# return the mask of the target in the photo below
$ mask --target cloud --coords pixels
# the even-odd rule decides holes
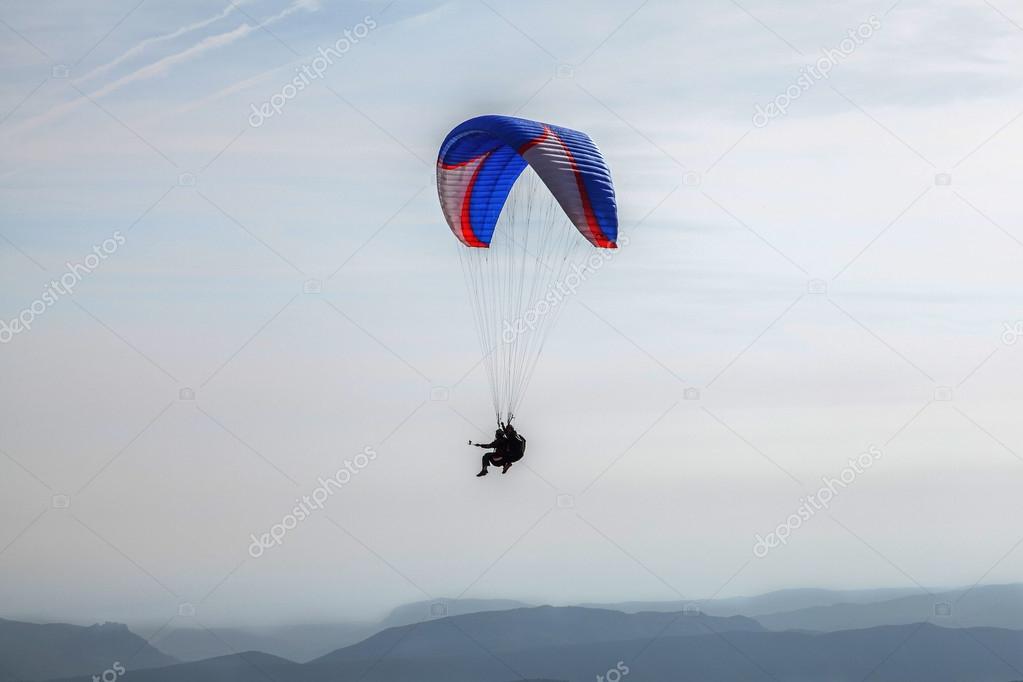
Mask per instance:
[[[6,131],[6,138],[16,136],[63,117],[80,107],[87,101],[102,98],[130,84],[151,79],[165,74],[177,65],[194,59],[207,52],[229,46],[257,30],[274,24],[299,11],[315,12],[319,9],[319,0],[297,0],[278,13],[254,25],[245,23],[230,31],[210,36],[179,52],[172,54],[139,69],[88,94],[57,106]]]
[[[164,75],[174,66],[191,60],[209,51],[225,47],[247,36],[258,29],[274,24],[301,10],[316,11],[320,5],[314,0],[297,0],[277,14],[262,21],[255,26],[245,23],[230,31],[207,37],[183,51],[168,56],[133,72],[107,85],[92,93],[91,98],[103,97],[131,83]]]
[[[174,66],[191,60],[209,51],[222,48],[231,44],[253,32],[257,28],[245,23],[230,31],[207,37],[190,47],[180,52],[173,54],[137,70],[121,78],[106,85],[91,94],[91,98],[101,98],[132,83],[164,75]]]
[[[221,19],[225,18],[238,9],[245,0],[240,0],[236,4],[234,1],[217,14],[204,19],[181,27],[171,32],[147,38],[138,43],[114,59],[97,67],[76,80],[80,84],[104,74],[122,63],[140,54],[153,45],[172,40],[194,31],[199,30]]]

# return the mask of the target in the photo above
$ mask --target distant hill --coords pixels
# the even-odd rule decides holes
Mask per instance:
[[[920,593],[918,588],[890,588],[855,590],[835,590],[812,588],[775,590],[761,595],[706,600],[640,601],[580,604],[585,607],[610,609],[631,613],[643,611],[660,611],[677,612],[695,604],[705,613],[718,616],[739,615],[754,617],[764,614],[843,603],[867,603],[881,601]]]
[[[1020,678],[1023,667],[1023,633],[995,628],[947,629],[924,623],[819,634],[739,629],[697,634],[608,639],[609,635],[663,626],[663,614],[620,614],[618,619],[608,612],[573,609],[566,613],[546,607],[477,615],[490,617],[469,621],[473,616],[455,617],[394,629],[304,665],[254,653],[132,672],[132,682],[267,682],[351,682],[508,682],[514,680],[547,679],[589,682],[621,662],[629,668],[627,682],[662,682],[679,678],[712,682],[814,682],[819,679],[840,682],[973,682],[1001,682]],[[698,616],[677,615],[678,621],[697,622]],[[525,630],[532,625],[542,629],[535,637]],[[535,645],[546,636],[554,639],[550,645]],[[725,623],[705,617],[704,625]],[[91,682],[85,676],[73,682]]]
[[[226,682],[281,682],[304,679],[300,676],[301,665],[280,658],[258,652],[246,652],[195,662],[181,663],[164,668],[144,670],[130,670],[124,677],[125,681],[143,680],[147,682],[199,682],[204,680]],[[92,682],[92,677],[84,676],[51,682]]]
[[[987,626],[1023,630],[1023,584],[979,586],[969,590],[961,589],[937,593],[933,595],[921,594],[918,589],[914,595],[867,604],[841,603],[825,606],[819,606],[756,616],[757,620],[771,630],[810,630],[827,632],[848,629],[912,623],[930,619],[944,627],[982,627]],[[945,615],[945,604],[952,611]]]
[[[375,624],[357,623],[291,625],[272,627],[233,628],[175,628],[166,630],[153,640],[152,644],[162,651],[184,662],[227,656],[245,651],[259,651],[297,662],[305,662],[321,656],[328,652],[363,640],[382,629]]]
[[[411,658],[442,656],[474,656],[481,650],[501,652],[586,643],[628,640],[661,636],[702,635],[711,632],[762,631],[763,627],[755,621],[744,617],[720,618],[702,615],[687,615],[653,612],[627,614],[611,610],[544,606],[496,612],[475,613],[389,629],[355,645],[334,652],[312,662],[318,665],[377,658],[388,652]]]
[[[585,682],[601,672],[599,664],[617,658],[630,666],[629,682],[659,682],[682,679],[728,682],[748,680],[762,682],[861,682],[866,679],[874,682],[1000,682],[1016,677],[1023,668],[1023,633],[995,629],[949,630],[925,624],[820,634],[760,632],[744,632],[659,639],[652,644],[647,640],[596,644],[515,653],[501,657],[506,664],[527,675],[539,669],[550,675]],[[384,660],[366,677],[367,682],[393,682],[401,676],[391,676],[390,663]],[[418,682],[438,682],[445,676],[422,659],[422,673],[415,676]],[[502,676],[492,663],[489,675],[478,675],[479,682],[494,682]],[[395,667],[411,669],[406,662],[394,662]]]
[[[646,636],[629,632],[623,621],[613,624],[623,614],[659,613],[672,619],[677,611],[697,609],[708,617],[751,616],[767,629],[824,632],[916,623],[928,619],[943,627],[999,627],[1023,630],[1023,584],[976,587],[960,600],[966,589],[944,591],[933,597],[920,594],[920,589],[898,588],[863,590],[790,589],[753,596],[719,599],[697,602],[623,602],[575,610],[622,612],[615,616],[587,614],[581,623],[571,623],[571,607],[550,610],[561,621],[516,623],[521,616],[502,618],[496,632],[487,637],[488,646],[504,647],[510,641],[519,649],[586,642],[588,634],[577,640],[565,639],[563,633],[548,642],[536,633],[569,631],[592,634],[611,624],[602,636],[621,640]],[[200,629],[192,628],[167,629],[151,642],[150,652],[163,652],[183,662],[219,658],[229,661],[239,651],[258,651],[301,664],[358,644],[365,650],[407,630],[386,633],[393,628],[481,613],[495,613],[533,609],[519,601],[494,599],[441,599],[399,606],[378,623],[345,622],[322,624]],[[951,603],[952,616],[936,616],[935,603]],[[679,631],[671,635],[701,634],[692,630]],[[497,617],[491,615],[480,619],[483,624]],[[520,630],[533,637],[519,640]],[[752,629],[752,621],[744,620],[745,628]],[[440,641],[429,645],[444,648]],[[598,624],[593,618],[607,618]],[[1,652],[7,640],[0,640]],[[244,667],[244,660],[233,659]],[[111,664],[107,661],[99,673]],[[448,631],[458,632],[449,624]]]
[[[444,618],[486,612],[491,613],[532,607],[516,600],[486,599],[439,599],[411,603],[397,607],[378,623],[338,623],[334,624],[236,628],[173,628],[165,631],[152,641],[154,646],[181,661],[193,661],[226,656],[243,651],[260,651],[298,662],[306,662],[341,648],[358,643],[388,629]],[[667,608],[652,608],[651,611],[670,612]]]
[[[498,599],[439,599],[432,601],[423,601],[406,604],[393,609],[378,625],[377,630],[406,625],[448,616],[455,616],[481,612],[501,611],[528,607],[533,605],[514,600]]]
[[[15,680],[38,680],[76,675],[100,675],[118,661],[131,670],[171,665],[178,661],[160,652],[122,624],[106,623],[101,625],[81,626],[66,624],[38,624],[0,619],[0,682],[9,682]]]
[[[323,624],[293,625],[259,627],[169,628],[152,641],[156,647],[181,661],[194,661],[210,658],[227,656],[243,651],[260,651],[298,662],[306,662],[342,647],[349,646],[386,629],[444,617],[488,611],[498,611],[526,607],[524,603],[512,600],[492,599],[439,599],[432,601],[414,602],[397,607],[379,622],[343,622]]]
[[[305,625],[218,627],[207,630],[194,628],[169,628],[151,643],[157,648],[183,662],[230,655],[242,651],[260,651],[298,662],[306,662],[342,647],[357,643],[386,629],[445,617],[524,608],[531,606],[520,601],[499,599],[440,599],[410,603],[397,607],[379,622],[343,622]],[[796,629],[824,631],[916,622],[926,619],[935,613],[928,598],[916,603],[907,598],[919,596],[919,588],[893,588],[854,590],[833,590],[809,588],[780,590],[759,595],[699,601],[638,601],[581,605],[585,607],[634,613],[643,612],[677,612],[694,607],[711,616],[743,615],[761,620],[768,629]],[[940,625],[987,626],[1023,629],[1023,620],[1012,617],[1023,612],[1021,608],[1003,617],[994,615],[1007,612],[996,604],[978,609],[966,620],[938,619]],[[903,605],[890,611],[848,608],[852,605],[888,602],[907,597]],[[956,612],[966,614],[968,603],[956,607]],[[1016,604],[1014,598],[1005,604]]]

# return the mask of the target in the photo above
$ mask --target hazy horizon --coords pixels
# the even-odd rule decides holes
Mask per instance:
[[[269,630],[299,626],[338,625],[357,625],[376,626],[397,612],[412,606],[423,605],[450,604],[458,600],[441,595],[432,599],[397,603],[385,607],[378,613],[356,618],[348,618],[341,614],[331,618],[304,619],[299,615],[289,619],[277,619],[265,622],[257,621],[225,620],[221,621],[191,620],[191,616],[174,619],[172,623],[177,628],[204,630],[215,628],[230,628],[242,630]],[[628,599],[604,601],[534,601],[497,596],[462,597],[461,599],[482,602],[520,602],[523,608],[554,607],[608,608],[616,605],[637,604],[663,604],[680,603],[689,609],[709,605],[710,600],[695,597],[691,599],[637,600]],[[145,636],[162,632],[168,627],[168,618],[143,615],[117,621],[99,621],[87,618],[61,618],[52,614],[39,614],[26,613],[0,614],[0,619],[32,623],[63,623],[86,626],[108,622],[122,623]],[[716,600],[740,600],[788,592],[793,593],[815,591],[845,593],[862,592],[866,593],[891,591],[901,595],[881,598],[877,602],[900,598],[906,588],[885,586],[850,589],[815,586],[781,588],[764,593],[735,595],[719,595]],[[1023,583],[982,583],[973,585],[925,586],[934,595],[956,591],[971,592],[979,588],[1015,586]],[[446,616],[425,610],[424,620]],[[771,613],[786,613],[785,609]],[[835,602],[839,604],[856,602]]]

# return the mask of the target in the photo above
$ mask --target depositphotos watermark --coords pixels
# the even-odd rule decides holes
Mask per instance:
[[[258,128],[269,118],[282,112],[285,105],[311,84],[315,80],[322,78],[329,67],[341,58],[378,26],[377,22],[371,16],[367,16],[352,28],[343,30],[343,35],[331,47],[318,47],[318,55],[309,62],[296,69],[297,75],[267,101],[259,105],[250,104],[252,111],[248,120],[251,127]]]
[[[579,286],[593,273],[597,272],[623,248],[629,245],[629,236],[621,236],[617,242],[618,250],[601,249],[587,258],[583,265],[573,264],[569,273],[562,279],[552,284],[544,296],[539,299],[524,313],[514,320],[503,320],[502,341],[506,344],[512,343],[520,335],[536,328],[540,320],[557,308],[566,298],[577,293]]]
[[[755,542],[752,549],[755,558],[765,558],[770,550],[780,545],[786,545],[791,534],[822,509],[827,510],[831,502],[838,494],[841,489],[845,489],[861,474],[882,457],[882,451],[877,447],[872,445],[864,452],[848,460],[848,466],[842,469],[837,478],[822,477],[823,486],[815,493],[801,499],[798,508],[764,538],[759,533],[755,535]]]
[[[621,679],[629,675],[631,669],[622,660],[618,661],[614,667],[610,668],[602,675],[596,675],[597,682],[620,682]]]
[[[840,42],[837,48],[827,48],[822,51],[822,56],[813,63],[802,67],[796,80],[766,105],[757,104],[752,120],[755,127],[762,128],[768,125],[771,120],[785,115],[790,105],[818,82],[829,78],[832,69],[851,55],[881,28],[881,20],[872,14],[867,21],[862,23],[856,28],[847,30],[847,37]]]
[[[0,320],[0,344],[7,344],[18,334],[31,329],[35,319],[57,303],[60,297],[72,294],[75,288],[86,276],[94,271],[127,240],[120,231],[115,231],[111,237],[92,247],[92,252],[78,262],[65,261],[66,271],[57,279],[51,280],[39,298],[33,301],[10,320]]]
[[[309,494],[296,499],[296,506],[277,523],[272,525],[266,532],[258,536],[254,534],[250,535],[252,542],[247,550],[253,558],[260,558],[266,550],[273,546],[282,544],[284,537],[300,523],[310,517],[314,511],[322,510],[326,502],[332,495],[350,482],[352,478],[368,466],[369,462],[377,458],[377,453],[372,447],[367,446],[351,460],[345,460],[344,465],[328,478],[318,477],[318,486]]]
[[[92,677],[93,682],[114,682],[126,673],[126,668],[119,661],[115,661],[110,668],[107,669],[98,675],[94,674]]]

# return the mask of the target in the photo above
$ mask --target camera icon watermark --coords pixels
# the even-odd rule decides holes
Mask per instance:
[[[66,79],[69,77],[70,71],[69,67],[64,64],[57,64],[52,66],[51,73],[51,77],[55,79]]]
[[[682,177],[682,185],[689,187],[698,187],[702,182],[702,176],[699,172],[693,171],[686,171]]]
[[[693,603],[689,603],[684,605],[682,611],[683,616],[691,617],[704,615],[698,604]]]
[[[810,279],[807,284],[807,293],[814,295],[826,295],[828,291],[828,286],[826,281],[822,279]]]
[[[194,173],[188,172],[184,172],[178,175],[178,185],[182,187],[195,187],[197,183],[197,177]]]
[[[1023,335],[1023,320],[1019,320],[1012,323],[1007,322],[1003,323],[1003,332],[1001,336],[1002,343],[1006,345],[1015,345]]]
[[[65,509],[69,508],[70,504],[70,497],[67,495],[61,494],[57,494],[52,497],[51,502],[53,509]]]
[[[436,386],[431,388],[429,397],[430,401],[437,402],[444,402],[449,400],[451,393],[449,387],[440,386]]]
[[[323,284],[322,280],[312,278],[303,282],[302,290],[304,294],[321,294],[323,291]]]
[[[937,186],[952,186],[952,176],[948,173],[943,172],[935,175],[934,178],[934,184]]]
[[[432,618],[442,618],[448,616],[448,609],[446,604],[442,602],[434,602],[429,605],[429,616]]]
[[[180,401],[193,401],[196,399],[196,395],[194,389],[187,387],[183,387],[179,390],[178,397]]]
[[[683,391],[683,399],[687,401],[699,401],[701,398],[701,394],[700,389],[695,387],[686,387]]]
[[[555,67],[555,78],[565,80],[574,78],[575,73],[573,64],[561,63]]]
[[[934,615],[937,617],[950,617],[952,614],[952,604],[949,602],[939,602],[934,604]]]
[[[561,509],[575,509],[575,500],[574,495],[563,493],[556,496],[556,506]]]
[[[188,602],[183,602],[178,605],[177,612],[178,616],[185,617],[194,617],[196,614],[196,607],[192,604]]]
[[[941,402],[949,402],[953,400],[953,388],[945,386],[940,386],[935,389],[934,394],[934,400]]]

